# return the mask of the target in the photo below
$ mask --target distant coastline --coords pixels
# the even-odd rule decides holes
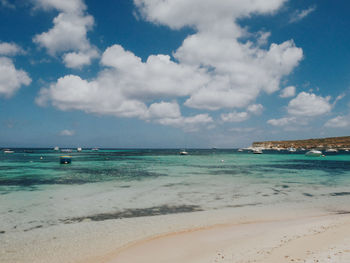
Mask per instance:
[[[338,149],[350,149],[350,136],[345,136],[341,137],[317,138],[313,139],[295,140],[268,141],[256,142],[252,142],[252,147],[259,147],[269,149],[286,149],[290,147],[299,148],[312,149],[310,148],[323,149],[327,149],[331,148]]]

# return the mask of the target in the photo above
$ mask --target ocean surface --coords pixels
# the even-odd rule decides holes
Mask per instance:
[[[350,200],[350,154],[345,152],[319,157],[306,157],[304,152],[294,153],[267,151],[260,155],[234,150],[212,149],[208,150],[188,149],[189,155],[179,155],[180,150],[129,150],[116,150],[108,149],[96,151],[88,150],[69,153],[72,157],[72,163],[65,165],[59,164],[59,157],[64,154],[48,149],[15,149],[15,153],[9,154],[0,152],[0,240],[2,234],[14,232],[26,232],[40,228],[48,228],[53,225],[78,223],[86,220],[99,221],[114,219],[200,211],[250,206],[259,206],[275,204],[303,203],[322,207],[326,210],[338,213],[349,213],[346,209]]]

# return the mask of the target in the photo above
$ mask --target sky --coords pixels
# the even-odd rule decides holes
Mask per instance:
[[[350,135],[350,34],[349,1],[303,0],[103,0],[0,0],[0,147],[101,147],[124,148],[229,148],[249,146],[253,141],[299,139]]]

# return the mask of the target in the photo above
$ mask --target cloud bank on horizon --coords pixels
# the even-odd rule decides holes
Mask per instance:
[[[268,96],[278,92],[281,100],[291,99],[285,108],[285,116],[266,120],[269,125],[279,127],[306,125],[313,118],[331,113],[338,99],[332,105],[330,96],[324,97],[311,91],[298,92],[295,84],[286,85],[288,78],[304,58],[303,49],[297,46],[292,39],[285,39],[279,43],[269,41],[272,33],[263,28],[255,32],[239,24],[242,19],[250,19],[255,16],[274,16],[287,5],[288,0],[234,0],[223,0],[219,2],[211,0],[133,0],[137,17],[145,22],[175,30],[191,27],[192,33],[186,36],[181,45],[171,54],[150,54],[147,59],[143,60],[125,46],[115,43],[102,51],[90,41],[88,35],[96,26],[94,17],[89,13],[87,4],[82,0],[31,0],[32,7],[39,12],[55,11],[57,13],[52,22],[52,27],[33,36],[32,41],[49,56],[59,60],[68,69],[73,69],[72,73],[60,77],[47,86],[42,87],[35,100],[38,106],[52,106],[62,111],[77,110],[92,114],[138,119],[193,131],[227,123],[242,123],[252,117],[261,115],[266,106],[256,101],[261,96]],[[30,73],[15,67],[14,56],[25,55],[25,51],[14,43],[1,42],[0,47],[0,96],[10,98],[23,86],[28,86],[31,82]],[[305,9],[292,12],[289,23],[299,22],[317,10],[316,5]],[[344,127],[350,122],[345,115],[339,115],[326,122],[324,127]],[[89,79],[78,73],[91,65],[94,60],[99,60],[99,71]],[[184,109],[190,109],[191,114],[184,114]]]

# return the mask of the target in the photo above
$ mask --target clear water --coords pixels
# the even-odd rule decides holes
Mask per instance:
[[[186,156],[179,155],[179,150],[101,150],[97,152],[88,150],[70,153],[72,157],[72,164],[62,166],[59,162],[60,153],[45,149],[31,149],[30,154],[23,149],[16,149],[14,154],[0,153],[0,234],[18,231],[30,231],[37,228],[44,228],[59,224],[69,224],[89,220],[97,221],[120,218],[217,209],[231,207],[254,206],[289,202],[322,204],[327,210],[331,207],[346,207],[350,199],[350,154],[345,152],[323,157],[306,157],[303,152],[294,154],[271,152],[259,155],[233,150],[187,150],[190,154]]]

